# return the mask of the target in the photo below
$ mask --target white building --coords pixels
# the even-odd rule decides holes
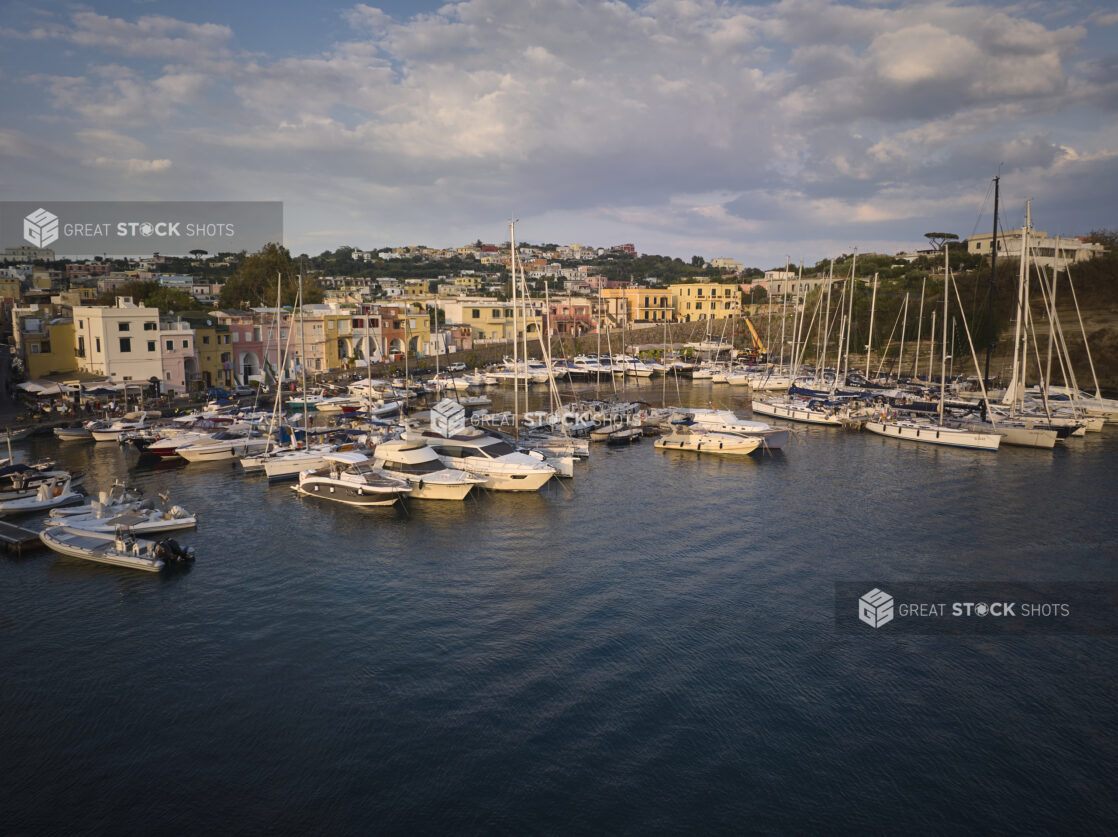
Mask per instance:
[[[73,311],[75,346],[79,369],[104,376],[116,383],[131,382],[146,385],[152,377],[161,381],[165,380],[162,359],[158,310],[135,305],[130,297],[118,297],[115,306],[74,306]]]
[[[1065,269],[1067,265],[1088,260],[1102,253],[1105,249],[1101,244],[1087,243],[1076,237],[1065,237],[1055,238],[1042,231],[1032,230],[1029,235],[1030,261],[1050,268]],[[998,255],[1020,259],[1022,251],[1024,236],[1023,229],[1003,231],[998,238]],[[989,233],[972,235],[967,241],[968,253],[981,255],[991,255],[993,235]],[[1060,251],[1057,255],[1057,244]]]

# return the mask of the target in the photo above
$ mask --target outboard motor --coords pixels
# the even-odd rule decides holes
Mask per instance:
[[[153,554],[167,564],[176,563],[188,563],[193,561],[195,557],[195,551],[193,547],[184,547],[180,545],[174,539],[168,538],[157,542],[153,549]]]

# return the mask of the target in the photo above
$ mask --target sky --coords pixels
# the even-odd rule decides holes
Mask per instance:
[[[1019,227],[1029,198],[1035,228],[1071,236],[1118,224],[1118,2],[891,2],[819,0],[743,3],[713,0],[465,0],[458,2],[331,3],[116,0],[91,4],[2,0],[0,15],[0,200],[283,200],[286,244],[294,253],[418,244],[434,247],[505,241],[513,217],[518,240],[603,247],[632,242],[640,252],[682,257],[728,257],[761,269],[818,260],[855,250],[891,253],[926,246],[924,232],[943,231],[965,236],[991,230],[991,179],[1001,173],[1001,226]]]

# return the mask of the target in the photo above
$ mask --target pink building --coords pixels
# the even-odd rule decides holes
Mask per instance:
[[[273,372],[278,366],[276,342],[268,344],[263,328],[257,321],[257,315],[249,311],[223,311],[216,311],[214,316],[218,323],[229,326],[231,337],[231,363],[235,382],[240,385],[247,384],[252,376],[260,375],[265,369],[266,360],[269,373]]]
[[[196,354],[194,331],[188,322],[162,320],[160,324],[159,336],[163,374],[162,391],[168,393],[182,394],[201,386],[201,377]]]

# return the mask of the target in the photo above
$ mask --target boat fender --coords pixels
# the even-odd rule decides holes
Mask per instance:
[[[53,497],[57,497],[61,496],[62,492],[61,487],[56,485],[53,490]]]
[[[424,488],[424,482],[421,478],[418,482],[418,489],[421,490]]]

